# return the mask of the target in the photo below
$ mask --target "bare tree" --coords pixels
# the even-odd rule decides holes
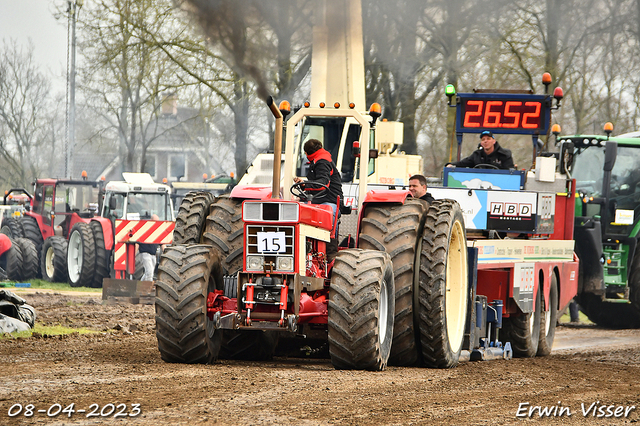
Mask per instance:
[[[18,186],[27,188],[33,179],[44,174],[51,174],[62,145],[63,129],[55,123],[65,122],[59,113],[64,109],[59,107],[50,96],[50,83],[34,63],[32,44],[25,49],[17,47],[16,41],[3,43],[0,53],[0,179],[4,186]]]

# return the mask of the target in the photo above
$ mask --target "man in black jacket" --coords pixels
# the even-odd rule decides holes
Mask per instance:
[[[484,130],[480,135],[480,147],[469,156],[457,162],[448,163],[446,167],[467,167],[472,168],[479,165],[487,165],[506,170],[515,168],[511,152],[510,150],[500,146],[493,136],[492,131]]]
[[[334,217],[339,206],[339,203],[343,196],[341,184],[341,176],[334,163],[330,153],[323,148],[322,142],[316,139],[310,139],[304,144],[303,148],[309,162],[309,171],[307,175],[308,182],[316,182],[320,184],[328,186],[328,190],[318,185],[306,185],[304,189],[308,194],[316,194],[311,201],[314,204],[323,204],[331,206]],[[327,247],[327,259],[330,263],[334,258],[337,253],[338,239],[333,237]],[[296,177],[294,182],[302,182],[302,179]]]
[[[418,198],[426,201],[430,204],[433,203],[434,199],[432,195],[427,192],[427,181],[425,177],[421,174],[417,174],[409,177],[409,184],[408,189],[414,198]]]

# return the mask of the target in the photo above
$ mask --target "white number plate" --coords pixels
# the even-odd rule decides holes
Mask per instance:
[[[285,232],[257,232],[258,246],[258,253],[282,253],[286,251]]]

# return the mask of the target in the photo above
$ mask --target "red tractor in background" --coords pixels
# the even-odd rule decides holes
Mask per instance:
[[[98,216],[102,197],[100,182],[86,180],[86,173],[83,171],[83,180],[63,179],[36,179],[33,196],[24,189],[12,189],[5,194],[5,200],[12,193],[26,193],[30,200],[30,206],[23,216],[18,218],[6,218],[3,222],[2,232],[13,238],[24,238],[33,242],[35,247],[35,255],[31,252],[27,257],[31,263],[35,257],[37,266],[33,276],[24,275],[25,279],[41,275],[46,281],[64,282],[68,280],[72,286],[101,287],[104,276],[93,271],[109,271],[109,253],[113,244],[113,232],[110,220]],[[103,262],[105,267],[97,268],[96,262]],[[75,267],[68,270],[69,258]],[[102,257],[96,258],[97,253],[103,253]]]

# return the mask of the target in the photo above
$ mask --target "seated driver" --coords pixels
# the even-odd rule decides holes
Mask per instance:
[[[319,194],[312,198],[311,203],[316,204],[331,205],[334,217],[338,208],[338,196],[341,200],[343,196],[341,184],[341,176],[333,161],[330,153],[323,148],[322,142],[316,139],[310,139],[304,144],[303,148],[309,162],[309,171],[307,175],[308,181],[317,183],[328,186],[328,190],[318,185],[306,185],[304,191],[310,194]],[[329,244],[327,244],[327,258],[328,262],[332,262],[337,253],[338,245],[337,238],[332,238]],[[295,182],[303,182],[302,178],[294,177]]]
[[[487,165],[506,170],[515,168],[511,152],[510,150],[500,146],[498,142],[494,139],[491,131],[486,130],[480,133],[480,137],[481,141],[478,149],[474,151],[471,155],[459,161],[447,164],[446,167],[465,167],[472,168],[481,165]]]

